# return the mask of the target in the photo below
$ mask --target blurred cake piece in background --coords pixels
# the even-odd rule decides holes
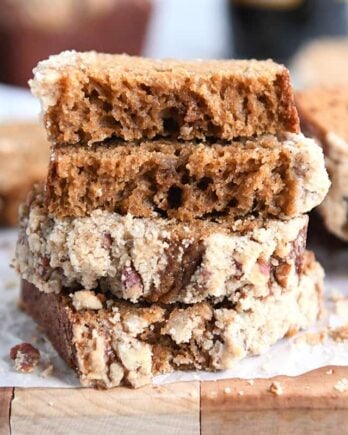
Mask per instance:
[[[348,38],[320,38],[313,41],[303,46],[303,47],[294,58],[290,67],[293,79],[297,88],[303,88],[321,86],[348,86],[348,75],[345,73],[348,69]]]
[[[49,157],[49,145],[46,139],[45,131],[40,125],[32,123],[16,123],[12,123],[0,124],[0,225],[17,225],[18,205],[25,198],[27,193],[34,183],[41,181],[46,177]]]
[[[92,49],[97,51],[138,55],[142,52],[151,9],[151,0],[0,0],[0,54],[1,58],[0,73],[0,81],[15,85],[26,86],[32,70],[39,60],[46,58],[50,55],[66,49],[74,49],[83,51]]]
[[[328,230],[335,235],[343,240],[348,241],[348,83],[346,87],[322,87],[307,89],[296,94],[296,102],[301,120],[302,128],[305,133],[314,137],[322,146],[324,151],[327,169],[332,183],[329,192],[324,201],[319,207],[320,213]]]

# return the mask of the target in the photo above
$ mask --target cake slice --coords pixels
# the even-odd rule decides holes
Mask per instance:
[[[9,225],[13,226],[18,224],[18,208],[20,204],[25,198],[34,183],[43,182],[46,177],[49,158],[49,145],[46,139],[45,132],[42,126],[28,122],[12,122],[0,124],[0,225]]]
[[[279,137],[268,135],[226,144],[183,143],[164,140],[125,143],[114,140],[88,148],[72,146],[58,147],[52,151],[47,184],[48,208],[50,213],[58,217],[90,215],[95,208],[123,214],[130,213],[135,216],[142,217],[162,216],[187,221],[197,218],[208,218],[215,214],[230,216],[234,219],[255,213],[261,216],[292,217],[308,212],[322,201],[329,187],[329,181],[325,168],[322,150],[313,140],[300,135],[289,134]]]
[[[39,191],[33,193],[21,210],[19,237],[16,250],[17,268],[23,278],[45,292],[60,293],[65,287],[71,290],[88,289],[98,289],[134,302],[146,300],[151,302],[172,303],[176,302],[195,303],[209,298],[216,303],[226,298],[234,303],[240,298],[250,294],[265,296],[285,291],[301,278],[308,219],[306,215],[287,220],[265,219],[251,217],[232,222],[228,219],[212,220],[194,220],[188,224],[164,218],[136,218],[98,210],[92,211],[91,216],[79,218],[55,218],[49,215],[43,194]]]
[[[321,145],[324,151],[327,169],[331,180],[331,187],[327,196],[319,208],[320,213],[328,230],[341,239],[348,241],[348,87],[324,88],[314,88],[298,92],[296,98],[303,128],[304,131],[316,138]]]
[[[91,144],[115,137],[130,141],[146,138],[167,137],[186,140],[214,138],[229,140],[239,137],[282,132],[299,132],[299,125],[288,70],[270,60],[264,61],[251,60],[199,61],[156,60],[121,55],[113,55],[90,52],[82,53],[67,51],[39,63],[34,70],[34,77],[30,83],[33,94],[41,100],[45,123],[51,141],[55,144]]]
[[[123,385],[138,387],[151,382],[153,375],[179,370],[206,370],[213,371],[226,369],[245,356],[263,353],[275,342],[288,334],[293,335],[297,330],[311,326],[316,321],[321,309],[323,277],[322,269],[311,254],[305,255],[304,272],[298,284],[293,286],[286,292],[259,298],[253,295],[239,301],[234,305],[227,301],[215,306],[206,301],[192,306],[171,305],[163,306],[155,304],[138,305],[116,299],[109,295],[97,295],[93,292],[84,290],[70,294],[69,289],[60,294],[44,293],[28,282],[22,280],[22,305],[38,324],[62,357],[77,373],[83,386],[107,388]]]

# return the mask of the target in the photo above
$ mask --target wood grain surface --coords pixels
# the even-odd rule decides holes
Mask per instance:
[[[0,388],[0,435],[6,435],[10,434],[10,421],[11,405],[12,397],[14,389],[12,388]]]
[[[206,382],[201,384],[201,427],[202,433],[209,434],[229,433],[232,428],[234,433],[251,435],[256,434],[314,434],[337,435],[348,434],[348,391],[340,392],[335,387],[340,380],[348,377],[348,367],[327,367],[312,371],[297,377],[288,377],[282,376],[270,379],[258,379],[251,382],[244,380],[225,380],[217,382]],[[283,392],[279,395],[271,392],[270,388],[273,382],[277,382]]]
[[[136,390],[121,388],[105,391],[79,388],[75,389],[40,389],[6,388],[0,389],[0,434],[22,435],[71,434],[87,435],[92,434],[116,434],[159,435],[176,434],[180,435],[193,434],[275,434],[279,435],[286,434],[348,434],[348,391],[340,391],[335,388],[340,380],[348,377],[348,367],[325,367],[298,377],[279,377],[271,379],[257,379],[250,381],[236,379],[211,382],[190,382],[146,387]],[[283,391],[280,395],[270,392],[270,385],[276,381]]]

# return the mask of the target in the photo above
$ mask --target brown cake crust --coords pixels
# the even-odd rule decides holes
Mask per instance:
[[[229,219],[213,220],[196,220],[186,223],[160,218],[135,218],[130,215],[123,216],[113,213],[97,210],[87,217],[58,219],[49,216],[43,194],[35,192],[28,199],[28,204],[21,208],[21,223],[16,252],[17,268],[23,278],[37,286],[41,291],[59,293],[64,287],[77,290],[81,288],[92,290],[98,288],[134,302],[143,300],[154,302],[171,303],[175,302],[194,303],[210,298],[216,302],[226,298],[233,302],[244,294],[265,295],[282,292],[298,281],[301,275],[308,217],[302,216],[287,220],[246,218],[231,223]]]
[[[52,56],[48,60],[40,62],[34,71],[34,78],[30,83],[33,94],[39,97],[43,108],[45,124],[51,141],[55,144],[93,144],[114,136],[129,141],[145,138],[168,137],[185,140],[213,138],[231,140],[237,137],[282,132],[299,132],[299,125],[288,70],[270,60],[262,61],[251,60],[199,61],[154,60],[123,55],[111,55],[92,52],[79,53],[72,51]]]
[[[163,306],[157,304],[145,305],[134,304],[84,290],[69,296],[68,291],[60,294],[44,293],[27,282],[22,280],[22,306],[36,321],[65,361],[76,370],[82,385],[105,388],[126,385],[137,387],[149,383],[154,375],[173,371],[194,369],[214,371],[229,368],[238,360],[250,354],[264,353],[271,345],[291,331],[309,327],[314,323],[321,311],[323,278],[323,271],[311,254],[306,254],[304,273],[299,283],[284,293],[263,298],[252,297],[247,300],[241,299],[235,306],[225,301],[217,306],[204,302],[190,306],[171,305]]]
[[[183,221],[209,217],[215,214],[236,218],[255,213],[261,216],[292,217],[305,213],[320,203],[327,192],[329,183],[325,169],[322,151],[313,141],[300,135],[289,134],[282,139],[270,135],[226,144],[181,143],[164,140],[149,141],[138,144],[113,141],[90,148],[72,146],[60,147],[52,151],[47,186],[48,212],[59,217],[89,215],[95,208],[140,217],[153,217],[158,216],[174,218]]]

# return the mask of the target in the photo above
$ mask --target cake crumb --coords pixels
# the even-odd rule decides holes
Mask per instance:
[[[241,389],[238,393],[238,395],[243,396],[244,395],[244,391],[242,390]]]
[[[324,330],[318,332],[312,333],[307,333],[303,334],[295,340],[296,345],[297,344],[307,344],[311,346],[315,346],[321,344],[326,340],[327,336],[327,332],[324,328]]]
[[[51,407],[53,407],[54,403],[50,401],[49,400],[48,405]]]
[[[348,392],[348,378],[342,378],[335,384],[334,389],[342,393],[347,392]]]
[[[21,343],[11,348],[10,353],[10,357],[14,362],[14,366],[16,371],[24,373],[29,373],[34,371],[38,364],[40,360],[40,353],[38,349],[37,349],[29,343]]]
[[[252,379],[248,379],[246,382],[250,385],[252,385],[250,386],[254,385],[254,380]]]
[[[273,394],[279,396],[283,394],[283,389],[280,383],[276,381],[272,382],[269,388],[269,391]]]
[[[337,300],[335,303],[335,313],[340,317],[344,318],[348,318],[348,298],[344,298],[344,299]]]
[[[335,288],[332,288],[331,291],[329,298],[330,301],[335,302],[345,299],[345,298],[344,294],[340,292],[340,291]]]
[[[328,375],[332,375],[333,373],[333,369],[328,369],[325,373]]]
[[[299,332],[299,328],[293,326],[289,328],[286,334],[286,337],[290,338],[297,334]]]
[[[72,299],[72,303],[74,307],[77,311],[84,309],[88,309],[97,310],[104,308],[101,301],[93,291],[85,290],[80,290],[82,291],[77,291],[71,295]]]
[[[224,390],[225,395],[226,394],[230,394],[232,391],[230,387],[225,387]]]
[[[332,329],[329,330],[329,334],[332,339],[336,342],[343,342],[348,340],[348,324],[343,325],[343,326]]]
[[[166,388],[165,387],[160,385],[156,385],[155,388],[156,391],[162,394],[166,392]]]

